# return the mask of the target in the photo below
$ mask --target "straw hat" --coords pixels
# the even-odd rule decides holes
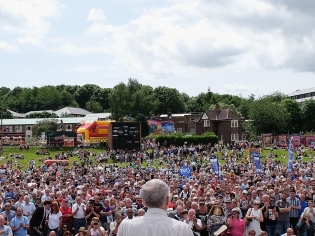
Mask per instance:
[[[218,230],[214,232],[214,236],[218,236],[222,233],[227,230],[227,226],[226,225],[222,225]]]
[[[85,228],[86,227],[80,227],[78,231],[79,232],[87,233],[85,232],[87,232]]]

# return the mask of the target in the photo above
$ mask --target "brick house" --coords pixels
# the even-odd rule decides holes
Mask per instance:
[[[233,142],[245,139],[243,132],[242,126],[243,118],[238,115],[234,112],[228,109],[220,109],[220,105],[216,105],[215,110],[206,110],[199,118],[195,120],[196,126],[196,134],[200,135],[206,132],[214,132],[218,137],[220,141],[223,141],[223,143],[233,143]]]

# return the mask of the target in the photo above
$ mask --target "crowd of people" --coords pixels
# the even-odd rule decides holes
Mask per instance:
[[[212,236],[217,235],[240,236],[315,235],[315,180],[313,175],[315,164],[312,160],[306,163],[299,159],[294,161],[292,172],[287,172],[287,165],[272,159],[262,163],[262,173],[258,174],[254,163],[248,163],[243,151],[251,145],[196,145],[170,146],[159,144],[147,139],[142,146],[142,152],[104,151],[97,154],[85,149],[75,149],[75,154],[78,158],[77,164],[70,167],[55,164],[43,167],[43,163],[32,160],[26,172],[16,167],[12,161],[1,166],[0,177],[0,235],[58,235],[126,236],[133,235],[167,235],[157,233],[167,229],[169,224],[174,224],[173,231],[169,230],[168,235]],[[209,162],[209,158],[221,151],[225,161],[220,167],[220,175],[216,174]],[[103,159],[113,159],[126,165],[105,165]],[[190,175],[184,176],[179,173],[182,166],[189,166],[191,170]],[[158,216],[168,216],[159,221]],[[68,156],[69,152],[58,156]]]

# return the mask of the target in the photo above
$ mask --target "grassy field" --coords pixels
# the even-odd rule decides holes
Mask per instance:
[[[12,159],[9,154],[15,153],[20,155],[24,155],[24,159],[17,159],[18,163],[22,166],[23,170],[27,168],[29,161],[34,159],[38,165],[40,164],[39,159],[47,157],[47,155],[36,155],[36,150],[42,148],[38,147],[32,147],[28,150],[19,150],[19,147],[4,147],[4,152],[1,156],[9,155],[8,159],[0,160],[0,165]],[[288,151],[284,150],[272,150],[273,153],[278,155],[278,158],[275,159],[283,163],[287,163],[287,158],[281,158],[281,156],[288,156]],[[65,148],[61,150],[54,148],[49,148],[50,154],[54,159],[55,154],[68,151],[72,151],[74,148]],[[261,154],[264,158],[261,158],[261,162],[265,162],[266,158],[271,151],[268,149],[264,149]],[[315,155],[315,152],[307,151],[307,157],[303,157],[303,161],[307,162],[311,161],[310,154]],[[70,165],[72,166],[74,161],[78,161],[78,157],[70,157]],[[221,153],[218,153],[220,165],[225,162],[221,157],[222,157]],[[94,149],[90,148],[90,151],[97,153],[101,152],[103,149]],[[153,162],[153,166],[158,167],[157,161]],[[125,166],[130,164],[119,164],[115,163],[119,166]],[[247,152],[246,152],[243,160],[246,160],[247,160]],[[113,164],[113,160],[109,160],[107,164]],[[147,166],[147,162],[143,162],[143,166]],[[94,162],[95,164],[94,158],[90,157]],[[240,162],[242,161],[241,158]]]

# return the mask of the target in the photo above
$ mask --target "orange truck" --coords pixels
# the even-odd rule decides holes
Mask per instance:
[[[99,144],[103,142],[107,142],[108,138],[108,128],[111,122],[112,121],[92,121],[84,124],[77,129],[78,138],[80,136],[81,136],[84,144],[84,146],[89,146],[93,144]]]

